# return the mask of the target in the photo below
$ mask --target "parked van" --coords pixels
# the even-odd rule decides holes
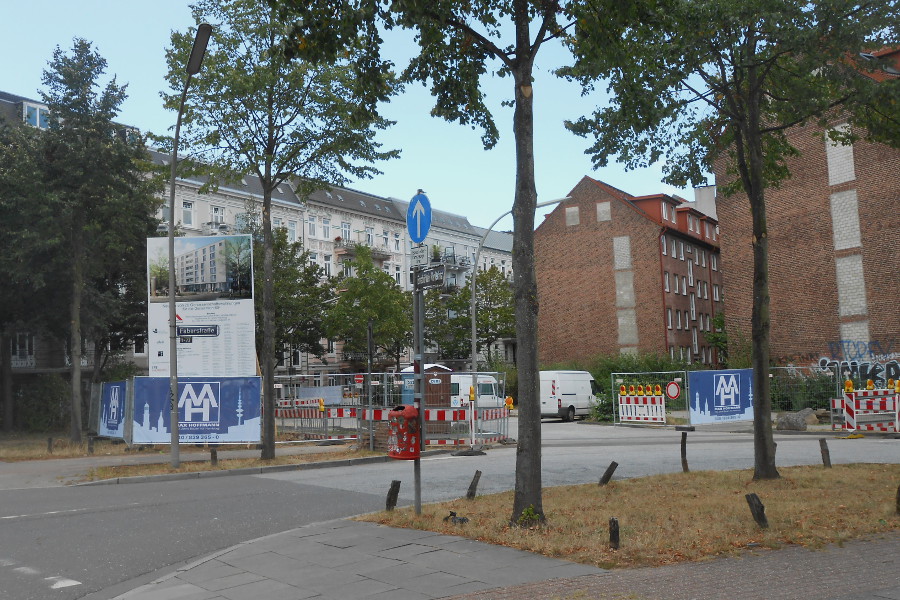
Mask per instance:
[[[493,376],[481,374],[477,375],[478,391],[477,408],[499,408],[505,406],[505,398],[501,397],[497,379]],[[451,373],[451,407],[469,407],[469,395],[473,380],[471,373]]]
[[[540,392],[541,418],[559,417],[567,421],[573,421],[576,416],[588,416],[592,406],[596,404],[599,389],[591,374],[586,371],[540,371]]]

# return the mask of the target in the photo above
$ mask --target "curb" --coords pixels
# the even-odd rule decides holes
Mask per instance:
[[[244,475],[253,475],[280,472],[309,470],[390,462],[391,458],[386,455],[379,456],[293,464],[210,471],[204,471],[180,473],[169,473],[154,475],[124,477],[77,483],[73,483],[71,487],[128,484],[208,478]],[[450,453],[450,450],[431,450],[422,452],[421,456],[425,457]]]

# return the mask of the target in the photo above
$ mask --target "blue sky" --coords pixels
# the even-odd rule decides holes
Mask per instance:
[[[27,2],[5,2],[0,21],[0,54],[5,58],[0,74],[0,90],[23,96],[39,99],[41,76],[57,45],[68,51],[75,36],[89,40],[108,62],[107,74],[128,85],[128,98],[123,105],[119,120],[149,132],[164,133],[175,124],[175,113],[163,109],[159,93],[166,86],[164,53],[172,30],[184,31],[193,24],[187,0],[77,0],[31,0]],[[373,179],[354,182],[350,187],[381,196],[410,200],[418,188],[425,189],[434,208],[467,216],[473,224],[486,227],[512,206],[515,178],[515,165],[512,134],[512,109],[499,105],[511,92],[511,78],[493,80],[486,90],[501,134],[501,142],[489,152],[482,148],[479,131],[428,116],[432,101],[427,89],[415,85],[384,107],[383,113],[398,123],[379,137],[385,147],[402,149],[402,157],[379,165],[384,174]],[[565,53],[557,49],[543,48],[536,64],[535,101],[535,136],[536,183],[540,202],[562,197],[586,174],[633,194],[674,193],[693,200],[693,192],[662,185],[660,168],[628,172],[615,164],[595,172],[585,151],[589,142],[566,131],[562,121],[590,113],[605,98],[598,93],[583,99],[579,86],[556,78],[551,71],[564,63]],[[402,41],[396,44],[398,52],[415,47]],[[512,229],[510,216],[496,227]]]

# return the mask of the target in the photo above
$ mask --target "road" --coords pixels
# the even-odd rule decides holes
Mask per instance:
[[[160,569],[171,568],[243,541],[313,523],[382,509],[391,480],[402,480],[400,504],[412,504],[414,495],[412,463],[394,461],[381,464],[242,476],[111,486],[0,490],[0,598],[31,600],[88,598],[94,600],[110,598],[149,580]],[[681,471],[680,431],[631,428],[545,421],[542,427],[543,485],[548,486],[596,482],[612,460],[619,462],[616,478]],[[515,448],[495,447],[482,456],[443,455],[422,459],[422,497],[425,503],[464,496],[475,470],[483,471],[478,490],[481,494],[509,490],[514,486]],[[752,468],[753,461],[752,437],[748,434],[691,432],[688,437],[688,459],[692,470]],[[869,437],[862,439],[829,439],[832,463],[873,462],[900,463],[900,440]],[[777,435],[779,465],[821,464],[818,436]]]

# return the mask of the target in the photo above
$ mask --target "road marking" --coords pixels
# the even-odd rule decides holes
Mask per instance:
[[[44,580],[52,582],[51,589],[59,589],[72,586],[81,585],[81,582],[61,577],[48,577]]]
[[[120,509],[127,506],[136,506],[140,503],[134,502],[129,504],[104,507],[88,507],[75,509],[52,511],[41,513],[14,515],[0,517],[0,520],[6,520],[30,518],[48,516],[67,514],[72,514],[82,512],[97,512],[105,510],[109,510]]]

